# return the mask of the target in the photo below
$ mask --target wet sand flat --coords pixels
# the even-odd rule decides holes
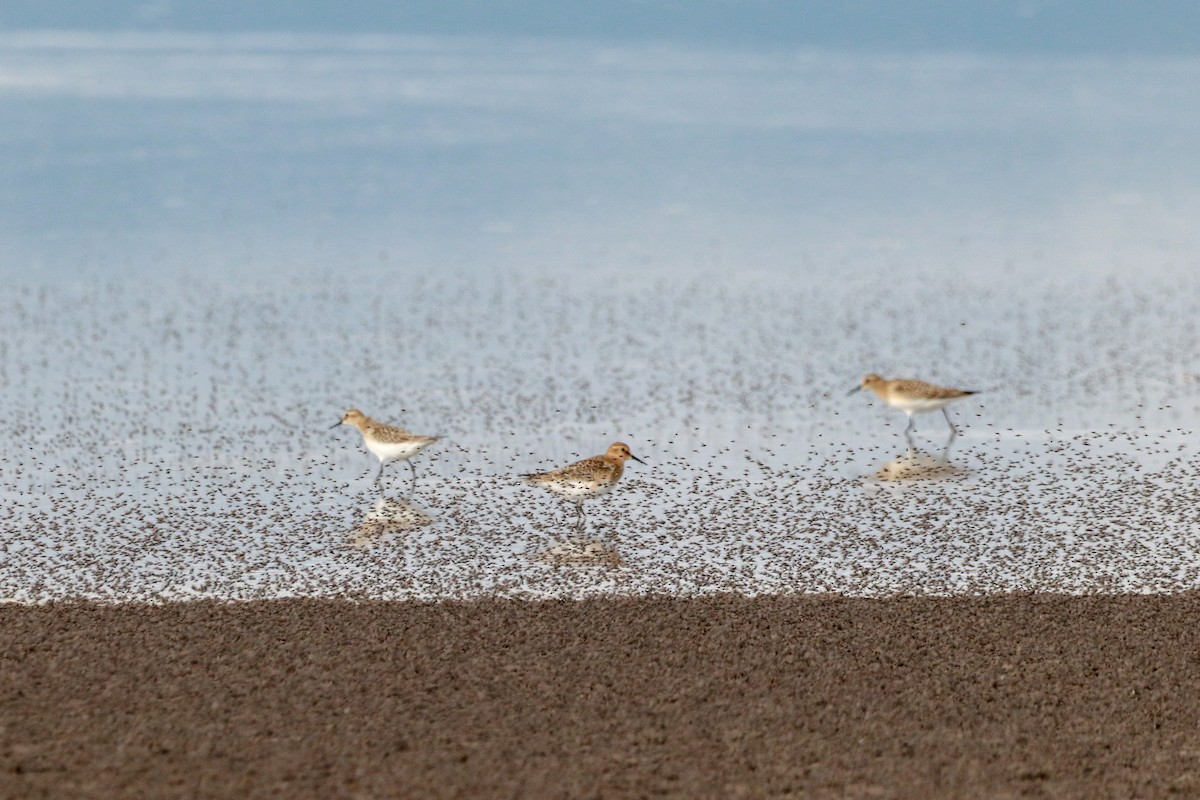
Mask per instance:
[[[362,602],[316,600],[148,605],[56,604],[0,607],[0,797],[1084,797],[1197,796],[1200,786],[1200,593],[1165,596],[1015,596],[877,599],[812,596],[592,599],[581,601]]]

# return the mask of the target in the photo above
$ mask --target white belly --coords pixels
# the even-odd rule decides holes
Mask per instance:
[[[934,399],[894,399],[889,401],[889,405],[893,407],[904,411],[908,413],[922,413],[939,410],[954,400],[960,398],[936,398]]]
[[[564,498],[573,502],[579,502],[604,495],[611,491],[616,482],[600,482],[576,480],[568,480],[566,481],[551,481],[540,484],[545,488]]]
[[[407,459],[416,454],[428,444],[427,442],[419,442],[389,443],[370,441],[365,441],[367,448],[384,464],[393,461]]]

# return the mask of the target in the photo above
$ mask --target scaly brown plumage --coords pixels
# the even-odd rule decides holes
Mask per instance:
[[[850,394],[863,389],[870,390],[882,399],[887,405],[904,411],[909,419],[904,433],[911,446],[911,431],[914,425],[913,415],[941,409],[951,430],[951,440],[958,434],[944,406],[955,400],[975,394],[977,392],[940,386],[919,380],[899,378],[889,380],[873,373],[865,376],[860,384],[851,390]]]
[[[578,521],[577,530],[581,532],[584,524],[583,502],[610,492],[622,475],[625,461],[631,458],[644,464],[642,460],[632,454],[628,445],[621,442],[612,443],[604,455],[587,458],[556,470],[540,473],[532,473],[521,475],[525,480],[553,492],[577,505]]]
[[[380,467],[374,482],[379,484],[383,468],[388,463],[398,460],[408,460],[427,446],[439,440],[438,436],[425,436],[413,434],[402,428],[382,423],[367,416],[357,409],[348,410],[334,428],[344,424],[352,425],[361,432],[365,446],[380,460]],[[415,492],[416,474],[414,465],[409,461],[410,468],[412,472],[412,487],[411,492]]]

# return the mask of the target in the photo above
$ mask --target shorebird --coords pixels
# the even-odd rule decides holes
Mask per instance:
[[[871,390],[888,405],[904,411],[908,418],[908,424],[903,433],[912,447],[911,432],[914,426],[913,414],[942,410],[951,432],[950,442],[958,433],[945,408],[949,403],[976,393],[972,391],[943,387],[918,380],[897,378],[888,380],[874,373],[866,375],[859,385],[850,390],[849,395],[866,388]]]
[[[415,493],[416,479],[415,467],[409,459],[427,446],[437,441],[441,437],[415,435],[401,428],[385,424],[375,420],[352,408],[332,428],[348,424],[357,428],[362,435],[364,444],[381,462],[374,484],[379,485],[384,466],[392,461],[403,460],[408,461],[412,474],[412,483],[410,494]]]
[[[546,489],[576,504],[578,521],[576,533],[582,533],[585,523],[583,501],[605,495],[612,490],[622,475],[625,461],[631,458],[640,463],[646,463],[632,454],[628,445],[620,441],[610,445],[605,454],[584,459],[559,469],[542,473],[531,473],[520,475],[528,482]]]

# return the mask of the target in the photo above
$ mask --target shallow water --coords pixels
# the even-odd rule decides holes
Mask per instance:
[[[1198,62],[714,52],[665,47],[441,39],[4,35],[0,125],[5,291],[0,297],[0,596],[25,602],[61,598],[578,596],[593,593],[800,592],[925,593],[1169,591],[1200,586],[1194,534],[1197,305],[1196,172]],[[649,464],[631,464],[616,492],[588,506],[588,535],[603,554],[596,565],[551,563],[569,536],[574,510],[514,476],[600,452],[618,438]],[[911,474],[900,414],[849,390],[867,371],[924,378],[981,392],[951,407],[962,433],[938,463],[948,433],[940,414],[917,417],[917,440],[934,472]],[[382,499],[370,482],[376,465],[349,428],[328,429],[349,406],[444,440],[416,457],[419,489],[407,507],[408,468],[389,466]]]

